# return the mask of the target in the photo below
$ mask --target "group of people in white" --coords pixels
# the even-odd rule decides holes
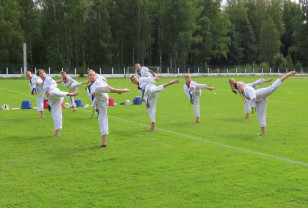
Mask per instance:
[[[88,83],[86,90],[95,110],[98,112],[98,119],[102,140],[101,147],[107,147],[107,142],[106,137],[109,133],[107,109],[108,107],[108,93],[125,93],[131,91],[128,89],[117,89],[108,85],[106,78],[96,73],[91,69],[88,70],[88,81],[83,82],[79,82],[68,76],[65,72],[61,72],[62,78],[58,81],[48,77],[43,69],[39,69],[34,76],[30,71],[26,71],[26,75],[30,80],[30,88],[33,95],[37,94],[37,109],[40,113],[40,118],[44,118],[44,110],[43,106],[44,94],[48,104],[51,108],[55,131],[54,136],[60,136],[59,132],[62,128],[62,109],[61,105],[63,101],[64,97],[68,97],[69,102],[69,106],[73,108],[74,113],[77,109],[74,100],[74,96],[78,95],[77,88]],[[282,83],[285,79],[295,74],[297,71],[291,71],[275,81],[271,86],[265,88],[257,89],[263,83],[272,81],[272,79],[266,80],[260,79],[252,83],[236,82],[232,77],[229,81],[233,92],[241,95],[244,103],[245,117],[249,119],[249,115],[251,107],[256,108],[257,116],[261,130],[261,135],[265,134],[266,118],[266,113],[268,98]],[[131,77],[131,82],[136,85],[141,95],[142,99],[146,104],[147,109],[151,122],[150,130],[153,131],[157,128],[155,126],[156,118],[156,105],[159,92],[164,90],[168,86],[179,83],[179,80],[174,80],[158,86],[154,84],[160,80],[155,73],[146,67],[136,63],[135,66],[137,73]],[[193,107],[196,123],[200,123],[200,104],[199,102],[202,90],[215,90],[215,87],[209,87],[205,84],[200,84],[191,80],[191,74],[185,74],[185,83],[183,87],[184,91]],[[57,84],[62,82],[65,87],[69,88],[69,92],[63,92],[57,88]]]

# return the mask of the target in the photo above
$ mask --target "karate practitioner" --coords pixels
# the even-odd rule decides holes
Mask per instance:
[[[236,94],[239,93],[242,98],[242,99],[244,103],[245,118],[249,118],[249,114],[251,110],[251,108],[255,108],[256,107],[253,103],[251,106],[251,102],[240,93],[237,87],[237,82],[232,78],[230,78],[229,81],[230,87],[231,85],[232,92]],[[247,87],[251,87],[255,89],[255,91],[258,87],[258,86],[267,82],[271,82],[273,79],[271,78],[267,80],[264,80],[263,78],[251,83],[246,84]]]
[[[44,109],[43,105],[44,97],[43,82],[41,78],[36,75],[31,75],[33,74],[29,71],[26,71],[26,76],[30,79],[30,83],[29,83],[32,96],[33,95],[38,94],[38,96],[36,100],[37,106],[37,111],[41,112],[40,113],[40,118],[44,118]]]
[[[246,98],[256,103],[257,116],[260,128],[261,128],[261,133],[258,135],[263,135],[267,132],[265,132],[266,120],[266,115],[268,98],[282,83],[285,79],[297,73],[295,72],[297,71],[291,71],[280,78],[273,82],[271,86],[264,88],[263,88],[256,90],[253,88],[248,86],[248,87],[242,82],[238,82],[237,85],[238,90],[245,95]]]
[[[59,132],[62,128],[62,122],[63,124],[62,115],[62,110],[61,103],[62,103],[65,96],[74,96],[78,94],[78,92],[70,93],[61,91],[57,88],[57,84],[51,77],[47,77],[45,72],[42,68],[37,71],[37,75],[43,80],[43,89],[45,93],[46,91],[46,96],[48,99],[48,104],[51,106],[52,110],[52,117],[54,122],[55,130],[54,136],[60,136]]]
[[[200,121],[200,108],[199,99],[201,95],[201,90],[203,89],[214,90],[217,88],[213,87],[207,87],[207,85],[205,84],[199,84],[194,81],[191,81],[191,77],[190,73],[185,75],[185,79],[186,83],[184,85],[184,91],[187,95],[190,100],[190,103],[193,104],[193,109],[195,116],[195,123],[199,123]]]
[[[88,77],[91,84],[89,91],[90,91],[92,97],[92,101],[95,108],[98,112],[98,120],[102,137],[102,142],[101,147],[106,147],[107,145],[106,137],[109,133],[108,118],[107,114],[108,102],[108,97],[109,99],[108,93],[117,93],[121,94],[122,93],[129,92],[129,89],[116,89],[109,86],[101,79],[97,79],[96,73],[93,71],[88,72]]]
[[[61,73],[62,79],[56,82],[56,83],[60,83],[62,82],[65,87],[69,88],[69,92],[72,93],[77,92],[77,88],[83,85],[88,83],[88,81],[79,83],[80,82],[78,82],[72,78],[68,76],[67,76],[66,72],[62,71]],[[69,107],[71,107],[73,108],[73,112],[77,111],[76,105],[74,97],[70,96],[68,98],[69,103]]]
[[[155,120],[156,110],[156,104],[158,96],[160,91],[164,90],[164,88],[170,85],[177,83],[179,83],[179,80],[174,80],[167,83],[159,86],[155,86],[153,83],[160,80],[157,78],[155,78],[151,76],[149,77],[141,77],[139,81],[138,77],[134,74],[131,78],[132,83],[133,83],[139,86],[139,85],[143,92],[143,97],[146,101],[148,112],[151,122],[151,126],[150,130],[152,131],[156,130],[155,126],[156,118]]]
[[[157,74],[156,74],[151,70],[144,66],[142,68],[141,66],[138,62],[137,64],[136,62],[135,67],[137,71],[137,78],[144,77],[151,77],[149,76],[157,77]]]

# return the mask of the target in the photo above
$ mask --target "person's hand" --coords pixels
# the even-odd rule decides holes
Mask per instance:
[[[92,93],[92,96],[95,97],[95,93],[96,92]]]
[[[260,102],[258,99],[254,99],[255,102],[258,103]]]
[[[157,82],[158,80],[159,82],[159,78],[156,77],[156,78],[153,79]]]
[[[192,91],[196,88],[192,87],[191,86],[190,91]]]
[[[47,99],[50,95],[51,90],[49,90],[46,95]]]

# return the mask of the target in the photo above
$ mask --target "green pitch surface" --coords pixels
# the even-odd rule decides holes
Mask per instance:
[[[137,106],[124,106],[119,103],[139,95],[136,86],[126,79],[108,79],[109,85],[118,88],[131,88],[130,94],[111,94],[118,106],[108,108],[110,134],[107,138],[108,148],[100,148],[101,138],[96,114],[91,120],[92,108],[79,108],[74,114],[71,109],[63,109],[63,129],[60,137],[52,137],[54,129],[51,113],[45,110],[45,119],[39,119],[39,113],[35,110],[20,110],[0,111],[0,207],[278,207],[308,207],[308,112],[307,108],[308,98],[308,79],[290,78],[269,98],[267,118],[267,136],[256,136],[259,130],[256,114],[251,115],[250,119],[244,119],[244,108],[240,97],[232,93],[226,77],[201,77],[192,79],[218,88],[214,91],[204,91],[200,99],[201,113],[201,120],[199,124],[194,123],[193,110],[183,89],[184,79],[180,78],[181,83],[166,88],[158,97],[156,120],[156,132],[149,132],[150,122],[149,118],[145,111],[145,105]],[[31,96],[27,80],[3,79],[0,82],[0,104],[9,104],[11,108],[20,106],[23,99],[30,99],[35,107],[36,96]],[[90,103],[85,90],[81,86],[78,97],[86,104]],[[237,80],[252,82],[260,77],[238,77]],[[163,77],[159,83],[164,83],[172,79]],[[68,90],[60,84],[61,90]],[[79,82],[86,78],[78,78]]]

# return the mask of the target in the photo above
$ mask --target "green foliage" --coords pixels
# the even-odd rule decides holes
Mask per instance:
[[[273,65],[275,68],[276,69],[285,69],[287,66],[287,62],[283,55],[280,52],[278,53],[274,56],[274,60]]]
[[[40,65],[79,67],[84,65],[94,67],[108,65],[120,68],[124,66],[132,66],[137,62],[147,65],[162,65],[171,69],[179,67],[210,65],[241,65],[265,62],[272,64],[274,55],[281,51],[285,57],[289,54],[294,62],[299,61],[305,65],[308,65],[307,20],[307,3],[301,0],[300,5],[289,0],[229,0],[227,5],[223,8],[221,0],[190,0],[165,1],[159,0],[118,0],[114,1],[104,0],[74,0],[70,1],[58,0],[8,0],[0,2],[0,63],[17,64],[22,63],[22,41],[27,42],[28,63],[33,66]]]

